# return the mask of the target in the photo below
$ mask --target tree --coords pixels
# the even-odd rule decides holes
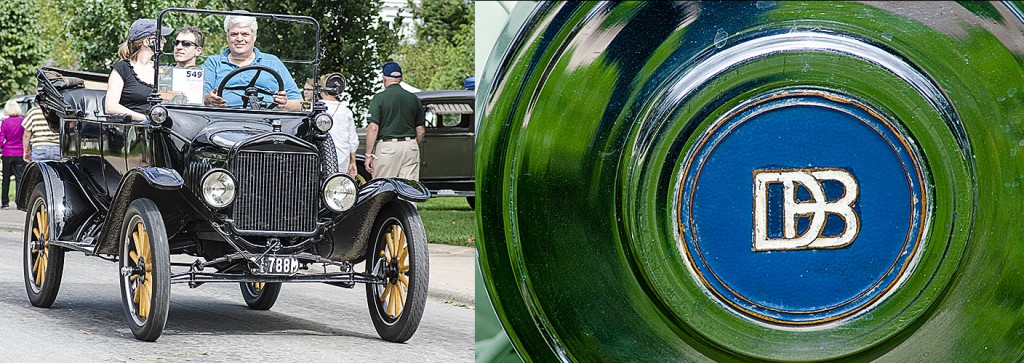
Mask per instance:
[[[321,73],[341,72],[347,80],[347,91],[351,97],[350,104],[354,111],[357,126],[363,123],[369,100],[373,94],[380,66],[392,57],[398,46],[399,39],[396,24],[401,24],[400,19],[392,23],[385,22],[378,16],[382,1],[316,0],[271,2],[262,0],[224,0],[228,8],[269,13],[281,13],[310,16],[318,20],[321,28],[321,47],[325,57],[321,64]],[[304,81],[296,78],[297,83]]]
[[[36,7],[27,5],[21,2],[0,1],[0,45],[0,74],[0,100],[6,100],[14,96],[35,91],[36,70],[45,56],[46,51],[42,43],[38,41],[43,30],[36,20],[40,15]]]
[[[218,9],[223,8],[222,0],[132,0],[110,1],[78,0],[37,0],[41,9],[45,9],[42,19],[46,30],[42,39],[46,44],[52,45],[50,59],[55,66],[108,74],[110,64],[118,60],[117,50],[119,45],[126,40],[129,27],[136,20],[142,18],[155,18],[161,9],[172,7],[188,7]]]
[[[155,18],[161,9],[170,7],[200,8],[311,16],[320,23],[323,58],[321,72],[340,72],[346,77],[357,124],[362,123],[365,108],[374,92],[380,66],[393,58],[399,44],[398,27],[379,18],[381,1],[317,0],[272,1],[260,0],[35,0],[43,11],[39,24],[46,31],[25,32],[24,24],[36,24],[28,22],[6,27],[13,36],[23,38],[25,44],[44,44],[48,63],[55,66],[104,73],[110,72],[109,64],[117,60],[117,46],[126,39],[128,29],[133,21],[140,18]],[[284,28],[285,34],[277,41],[261,37],[257,42],[262,50],[283,50],[289,47],[309,49],[309,35]],[[223,49],[223,35],[207,34],[207,54]],[[38,58],[20,63],[33,71],[44,62]],[[35,81],[34,77],[18,81],[23,89],[34,89]],[[204,29],[220,29],[220,24],[192,24]],[[296,74],[296,81],[301,84],[307,75]],[[0,0],[4,6],[14,8],[9,0]],[[262,34],[273,34],[271,29],[260,28]],[[5,44],[22,44],[5,40]],[[393,24],[401,24],[400,19]]]
[[[460,32],[464,31],[464,26],[473,26],[474,8],[472,2],[461,0],[424,0],[418,5],[409,0],[408,4],[412,11],[415,22],[422,24],[416,26],[415,33],[417,40],[426,42],[435,41],[454,43]]]
[[[406,40],[399,49],[398,59],[404,70],[404,81],[423,89],[461,89],[465,78],[471,76],[474,71],[474,16],[472,3],[462,0],[424,0],[418,7],[410,1],[416,26],[414,39]]]

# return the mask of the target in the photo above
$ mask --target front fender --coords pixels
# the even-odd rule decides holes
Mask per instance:
[[[150,166],[146,166],[129,170],[123,177],[111,202],[107,218],[99,235],[96,253],[109,254],[118,254],[118,230],[122,224],[125,212],[129,204],[138,197],[146,197],[153,199],[160,197],[177,199],[182,196],[180,192],[184,184],[184,180],[176,170]],[[166,217],[167,211],[162,211]]]
[[[328,232],[326,238],[319,242],[318,249],[323,257],[336,261],[348,261],[356,264],[365,257],[373,224],[382,207],[386,204],[395,200],[402,200],[410,202],[423,202],[429,199],[430,194],[427,188],[418,181],[393,178],[373,179],[360,188],[356,204],[353,208],[343,213],[339,213],[334,219],[334,223]]]
[[[147,166],[132,169],[124,179],[125,181],[134,176],[142,177],[152,188],[163,190],[176,190],[181,189],[184,184],[184,180],[180,174],[175,170],[167,168]],[[119,188],[119,195],[124,183]]]
[[[359,190],[359,195],[358,200],[361,202],[365,200],[373,198],[375,195],[383,193],[394,193],[397,197],[410,202],[426,202],[430,197],[430,193],[426,186],[419,181],[406,179],[390,178],[372,179]]]

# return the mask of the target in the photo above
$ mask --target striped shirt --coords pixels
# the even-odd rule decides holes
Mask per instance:
[[[22,124],[26,131],[31,133],[30,142],[33,147],[48,146],[59,146],[59,136],[51,131],[46,121],[40,108],[37,106],[31,109],[26,116]]]

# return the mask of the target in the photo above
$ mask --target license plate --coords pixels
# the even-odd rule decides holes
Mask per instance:
[[[291,275],[298,272],[299,264],[298,259],[292,256],[282,256],[268,255],[263,258],[262,263],[262,271],[258,272],[259,274],[270,275]]]

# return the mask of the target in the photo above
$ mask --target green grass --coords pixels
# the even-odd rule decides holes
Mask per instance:
[[[443,198],[433,198],[426,202],[418,204],[418,210],[425,226],[428,242],[433,243],[438,243],[450,245],[475,247],[476,231],[475,213],[469,206],[465,198],[445,197]]]

